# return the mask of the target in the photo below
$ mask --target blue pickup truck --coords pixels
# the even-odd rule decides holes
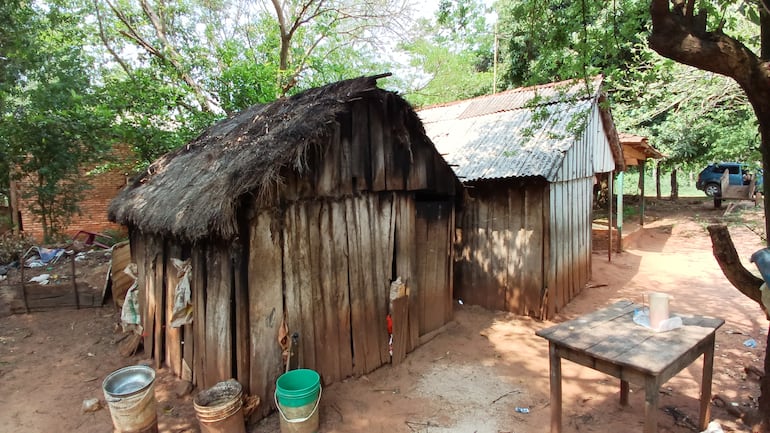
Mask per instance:
[[[748,185],[754,173],[747,164],[735,162],[722,162],[720,163],[714,163],[710,164],[699,173],[696,184],[696,188],[705,192],[708,197],[720,197],[722,192],[720,183],[721,177],[725,170],[729,170],[729,185]],[[756,191],[762,192],[763,177],[761,168],[756,174]]]

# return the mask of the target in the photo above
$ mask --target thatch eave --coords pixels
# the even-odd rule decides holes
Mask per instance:
[[[301,175],[308,170],[308,151],[327,144],[335,128],[330,127],[342,113],[351,111],[350,101],[364,98],[384,98],[393,93],[377,88],[376,81],[381,75],[343,81],[314,89],[264,105],[256,105],[215,124],[189,143],[161,157],[114,199],[109,208],[109,219],[146,233],[153,233],[193,243],[205,238],[232,239],[238,235],[238,211],[244,202],[267,204],[289,170]],[[407,102],[399,98],[408,112],[406,122],[410,128],[420,124],[419,133],[425,135],[417,116]]]

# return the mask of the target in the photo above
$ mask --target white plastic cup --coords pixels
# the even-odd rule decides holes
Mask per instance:
[[[669,301],[670,297],[668,294],[656,292],[651,292],[648,294],[650,307],[649,309],[650,313],[650,327],[653,329],[659,329],[661,323],[669,318]]]

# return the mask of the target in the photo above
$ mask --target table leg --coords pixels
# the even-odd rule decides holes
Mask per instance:
[[[714,344],[714,334],[712,334],[709,341],[706,345],[703,356],[703,367],[700,402],[699,428],[704,431],[707,427],[710,419],[710,411],[711,391],[713,368]]]
[[[629,393],[629,382],[625,380],[620,380],[620,405],[622,406],[626,406],[628,405]]]
[[[554,343],[550,341],[549,346],[550,381],[550,396],[551,418],[551,433],[561,433],[562,403],[561,372],[561,359],[558,353],[558,349]]]
[[[645,416],[644,433],[657,433],[657,414],[659,394],[659,385],[657,382],[657,378],[653,376],[648,376],[645,380]]]

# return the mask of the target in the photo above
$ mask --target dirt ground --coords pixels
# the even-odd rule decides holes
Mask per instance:
[[[671,310],[675,312],[700,314],[725,318],[726,324],[718,330],[712,391],[740,409],[755,406],[760,387],[743,369],[749,365],[761,370],[769,325],[758,306],[733,288],[718,269],[705,226],[713,222],[728,222],[736,247],[748,270],[757,271],[747,258],[764,245],[752,227],[763,226],[762,209],[744,207],[725,216],[707,200],[688,198],[673,204],[668,201],[648,201],[646,224],[636,231],[634,221],[627,221],[624,231],[627,235],[625,251],[608,262],[607,251],[594,252],[592,284],[552,320],[544,322],[457,303],[453,323],[433,340],[409,354],[405,362],[397,367],[386,366],[365,377],[347,380],[324,389],[320,404],[321,432],[454,433],[548,432],[550,410],[547,342],[533,334],[538,330],[624,299],[642,302],[642,293],[655,290],[672,294]],[[141,354],[123,359],[116,350],[118,314],[111,308],[70,310],[11,315],[0,307],[0,361],[0,431],[33,433],[66,432],[103,433],[113,431],[108,409],[86,413],[81,409],[84,399],[99,398],[105,405],[101,387],[103,378],[117,368],[146,361]],[[645,391],[637,384],[631,384],[630,407],[618,406],[618,380],[566,361],[562,362],[564,432],[619,432],[642,431]],[[691,432],[698,415],[698,397],[702,363],[698,360],[661,387],[659,423],[660,432]],[[156,383],[160,432],[199,432],[192,408],[192,396],[184,391],[184,384],[161,368]],[[722,407],[712,406],[712,417],[727,431],[749,431]],[[250,432],[280,432],[277,413],[248,428]],[[93,279],[103,279],[105,269],[94,267]],[[528,407],[530,413],[516,413],[515,407]],[[752,339],[757,343],[755,348],[745,346]]]

